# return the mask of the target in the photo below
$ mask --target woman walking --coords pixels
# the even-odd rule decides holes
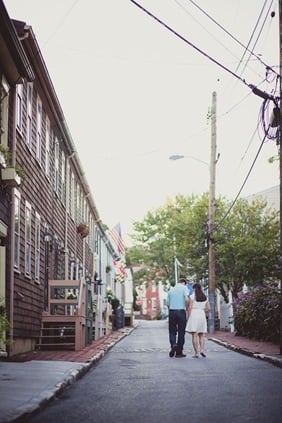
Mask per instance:
[[[195,283],[193,286],[193,293],[190,297],[190,300],[188,310],[188,321],[186,327],[186,332],[192,334],[192,342],[195,354],[192,358],[199,358],[199,352],[202,357],[206,357],[204,350],[204,334],[207,333],[207,322],[206,315],[210,310],[210,305],[208,300],[199,283]]]

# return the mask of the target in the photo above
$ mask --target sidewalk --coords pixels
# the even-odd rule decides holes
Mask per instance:
[[[0,423],[14,422],[21,417],[30,414],[47,403],[69,385],[81,377],[114,345],[133,331],[135,327],[125,327],[94,342],[80,351],[37,351],[21,355],[9,360],[0,360]],[[282,357],[279,353],[279,346],[271,343],[254,341],[241,337],[236,336],[232,333],[219,331],[211,335],[207,334],[207,339],[232,350],[270,362],[275,365],[282,368]]]
[[[280,347],[278,344],[274,344],[270,342],[266,342],[253,340],[240,336],[237,336],[233,333],[225,331],[217,331],[213,334],[208,334],[207,339],[215,342],[227,348],[249,356],[267,361],[277,366],[282,368],[282,355],[280,355]]]

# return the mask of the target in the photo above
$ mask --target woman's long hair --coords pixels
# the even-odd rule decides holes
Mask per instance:
[[[207,300],[207,298],[205,294],[202,289],[201,285],[198,283],[194,283],[193,286],[193,288],[195,292],[195,300],[198,302],[202,302]]]

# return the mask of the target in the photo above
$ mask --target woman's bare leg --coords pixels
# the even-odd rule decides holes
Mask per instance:
[[[199,340],[200,348],[200,352],[203,357],[205,357],[204,348],[204,335],[203,333],[199,333]]]
[[[195,354],[196,355],[198,355],[198,334],[195,332],[193,332],[192,335],[192,342]]]

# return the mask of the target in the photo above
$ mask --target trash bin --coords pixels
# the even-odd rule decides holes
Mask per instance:
[[[124,311],[122,306],[119,306],[115,311],[115,317],[116,329],[120,329],[124,327]]]

